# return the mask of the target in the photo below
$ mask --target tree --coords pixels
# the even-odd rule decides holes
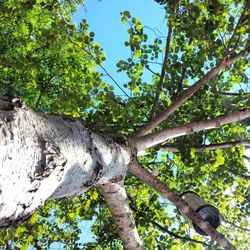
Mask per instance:
[[[114,87],[101,81],[101,74],[95,70],[98,65],[108,74],[103,65],[104,55],[100,45],[94,42],[94,33],[89,31],[85,19],[78,27],[71,22],[70,15],[81,1],[1,1],[0,44],[1,93],[9,93],[0,97],[0,227],[8,229],[0,231],[0,245],[7,249],[15,247],[25,249],[30,245],[38,249],[48,249],[53,242],[59,242],[67,249],[126,249],[185,249],[189,247],[193,249],[235,249],[234,245],[244,250],[247,240],[247,228],[249,212],[249,176],[244,151],[250,145],[249,122],[250,117],[248,84],[249,50],[249,1],[192,1],[166,1],[166,21],[168,25],[167,39],[156,37],[151,45],[141,21],[125,10],[121,15],[121,21],[128,26],[129,39],[124,43],[131,49],[131,58],[117,62],[118,71],[126,71],[129,81],[123,88],[109,75],[111,80],[123,90],[127,88],[133,95],[122,98],[115,96]],[[228,226],[224,225],[216,231],[183,201],[178,194],[190,189],[198,193],[210,204],[217,207]],[[79,241],[79,220],[93,220],[92,231],[96,237],[95,242],[84,244]],[[173,205],[210,236],[212,240],[205,240],[194,232],[174,209]],[[145,71],[152,73],[152,80],[142,78]],[[26,105],[19,99],[12,96],[21,96],[25,101]],[[164,54],[162,63],[159,58],[160,53]],[[46,203],[45,207],[35,211]]]

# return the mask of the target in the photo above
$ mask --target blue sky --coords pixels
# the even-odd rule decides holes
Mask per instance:
[[[82,18],[85,18],[90,26],[89,30],[95,32],[95,41],[100,43],[105,52],[106,57],[105,68],[119,84],[121,87],[126,81],[125,73],[116,73],[116,63],[121,59],[126,60],[130,55],[129,48],[124,46],[124,42],[128,39],[127,29],[129,28],[127,24],[122,24],[120,13],[126,10],[130,11],[131,15],[141,20],[143,25],[151,28],[160,30],[166,37],[166,24],[164,21],[164,11],[163,6],[161,6],[152,0],[104,0],[100,1],[96,0],[87,0],[85,6],[80,8],[79,9],[78,13],[73,16],[73,20],[78,24]],[[107,78],[102,79],[111,84],[112,84],[111,80]],[[153,31],[147,30],[149,31],[148,36],[153,35]]]
[[[128,25],[121,23],[121,19],[120,12],[127,10],[135,17],[138,18],[142,21],[143,26],[147,26],[151,28],[159,30],[166,36],[166,24],[164,21],[164,8],[152,0],[104,0],[100,1],[96,0],[87,0],[84,7],[79,8],[78,13],[73,16],[74,22],[79,23],[84,17],[89,25],[89,30],[95,32],[95,41],[99,43],[105,51],[106,59],[104,66],[105,68],[119,84],[121,87],[126,80],[124,74],[116,73],[116,63],[121,59],[127,59],[130,55],[129,49],[123,45],[128,37],[127,31]],[[87,242],[93,240],[91,236],[91,222],[82,222],[81,229],[82,227],[81,242]],[[112,84],[111,80],[108,78],[103,79],[108,83]],[[148,34],[153,36],[153,32],[149,30]]]

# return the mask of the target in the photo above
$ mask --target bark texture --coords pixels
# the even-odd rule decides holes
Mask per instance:
[[[196,82],[191,86],[180,94],[178,98],[165,110],[153,117],[142,127],[136,131],[135,130],[134,136],[140,137],[149,133],[155,128],[162,122],[169,118],[171,114],[172,114],[187,100],[213,77],[215,76],[224,69],[238,60],[242,57],[250,53],[250,47],[247,47],[232,58],[227,58],[226,54],[223,59],[219,62],[217,66],[216,66],[208,72]]]
[[[204,130],[207,130],[219,128],[224,125],[233,122],[237,122],[245,119],[250,117],[250,109],[246,107],[246,109],[235,111],[231,113],[224,115],[219,116],[213,119],[190,123],[191,124],[182,125],[170,128],[167,128],[161,131],[157,131],[153,133],[135,139],[138,152],[139,155],[143,155],[145,149],[152,147],[158,144],[163,143],[167,140],[170,139],[185,135],[190,134]]]
[[[15,103],[13,98],[2,97],[0,100],[0,228],[10,226],[22,221],[28,217],[48,199],[66,197],[80,194],[92,186],[104,183],[113,178],[123,178],[126,173],[128,165],[130,161],[130,151],[124,146],[120,145],[110,138],[104,135],[100,135],[92,132],[86,128],[77,120],[71,118],[56,116],[49,116],[34,112],[22,106],[20,102]]]
[[[188,204],[179,196],[176,194],[162,182],[155,177],[151,174],[145,169],[140,166],[139,164],[135,162],[129,166],[129,172],[136,176],[137,177],[142,181],[146,183],[152,187],[159,192],[162,196],[166,198],[170,201],[178,208],[181,213],[186,215],[189,219],[197,225],[222,247],[227,250],[236,250],[235,246],[232,245],[231,242],[226,239],[222,234],[217,231],[208,223],[201,218],[196,212],[192,210]]]
[[[194,147],[195,152],[199,153],[205,151],[205,150],[212,151],[218,149],[224,149],[234,147],[238,147],[243,146],[247,149],[249,149],[250,147],[250,140],[239,140],[241,141],[236,141],[220,143],[215,144],[203,145],[199,147],[195,148]],[[159,150],[162,151],[179,152],[178,148],[175,147],[175,146],[167,144],[165,144],[161,146]]]
[[[101,185],[102,192],[104,196],[115,223],[121,240],[123,241],[124,249],[129,250],[140,250],[144,249],[138,233],[132,213],[128,203],[128,200],[124,185],[123,180],[118,182],[111,182]]]

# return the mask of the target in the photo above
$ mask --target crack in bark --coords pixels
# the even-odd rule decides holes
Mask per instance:
[[[59,147],[51,143],[40,138],[40,146],[42,150],[42,156],[41,160],[37,163],[35,171],[34,171],[32,179],[35,180],[41,180],[49,176],[55,169],[58,170],[58,180],[61,180],[62,177],[64,172],[64,166],[66,165],[67,161],[67,160],[61,152]]]

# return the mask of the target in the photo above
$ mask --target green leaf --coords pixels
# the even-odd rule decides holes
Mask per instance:
[[[137,50],[136,50],[134,54],[134,58],[140,58],[142,53],[141,49]]]

